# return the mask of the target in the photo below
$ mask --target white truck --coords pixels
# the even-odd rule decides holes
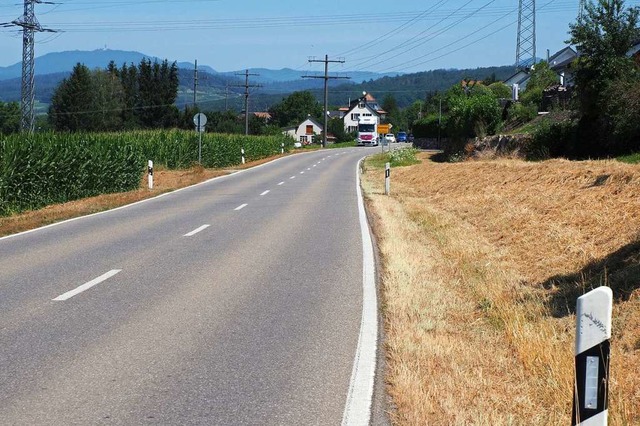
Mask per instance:
[[[377,120],[375,117],[365,116],[359,118],[358,122],[357,143],[358,146],[378,146],[378,141]]]

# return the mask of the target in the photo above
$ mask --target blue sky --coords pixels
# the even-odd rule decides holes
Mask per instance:
[[[63,50],[91,50],[103,48],[138,51],[149,55],[180,61],[197,61],[221,71],[258,67],[277,69],[288,68],[319,71],[322,64],[308,64],[309,56],[345,59],[345,64],[332,64],[331,71],[342,73],[357,70],[384,72],[413,72],[442,68],[471,68],[515,63],[518,0],[450,0],[446,1],[384,0],[353,1],[323,0],[292,1],[218,0],[50,0],[56,5],[41,4],[36,6],[36,16],[43,27],[63,30],[58,34],[37,33],[36,56]],[[545,58],[547,48],[553,53],[564,46],[570,22],[575,21],[579,1],[537,0],[537,56]],[[21,61],[22,37],[16,30],[0,29],[0,67]],[[0,22],[12,21],[23,13],[22,0],[4,0],[0,6]],[[640,1],[628,1],[627,5],[639,5]]]

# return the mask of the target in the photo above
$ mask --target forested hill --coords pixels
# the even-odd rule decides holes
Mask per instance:
[[[394,96],[400,107],[405,107],[419,99],[424,99],[427,93],[446,90],[465,79],[482,80],[492,78],[498,81],[504,81],[515,73],[514,66],[508,66],[490,67],[460,70],[456,69],[442,69],[403,75],[395,77],[385,77],[355,85],[343,85],[333,89],[330,104],[341,104],[345,103],[344,99],[348,97],[353,98],[361,95],[363,91],[370,93],[381,102],[386,95],[390,94]]]
[[[465,79],[477,80],[494,79],[502,82],[515,73],[514,66],[497,66],[462,70],[454,69],[442,69],[371,80],[357,84],[349,83],[332,86],[329,92],[329,104],[335,106],[346,106],[350,100],[360,97],[364,91],[372,94],[381,103],[387,95],[392,95],[396,100],[399,107],[405,107],[417,100],[424,100],[427,93],[446,90]],[[275,103],[279,102],[294,90],[286,90],[288,84],[280,83],[278,87],[282,90],[282,93],[274,93],[273,88],[269,87],[254,90],[251,97],[251,110],[265,110]],[[206,108],[215,110],[224,108],[224,102],[215,101],[207,104]],[[238,98],[229,101],[229,107],[238,110],[242,108],[242,100]],[[315,89],[308,88],[320,102],[323,98],[323,90],[319,88]],[[295,90],[301,90],[300,85],[294,85]],[[298,83],[299,80],[290,83]]]

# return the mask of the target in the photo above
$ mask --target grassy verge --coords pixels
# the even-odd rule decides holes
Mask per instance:
[[[368,161],[363,181],[381,253],[384,315],[387,334],[388,376],[389,391],[397,408],[392,415],[395,424],[524,424],[553,425],[570,423],[573,382],[574,298],[593,287],[606,283],[614,289],[615,297],[610,394],[610,424],[640,424],[640,246],[637,224],[640,219],[640,171],[635,167],[612,161],[588,162],[551,161],[539,163],[507,161],[442,164],[431,162],[422,154],[423,163],[392,172],[393,196],[385,197],[379,160]]]
[[[640,153],[636,153],[634,154],[618,157],[617,160],[625,163],[634,164],[639,164],[640,162]]]
[[[50,205],[40,209],[31,210],[6,216],[0,216],[0,237],[28,230],[69,219],[111,209],[152,197],[201,182],[209,179],[227,174],[231,171],[249,168],[272,160],[281,156],[273,156],[233,167],[232,169],[206,169],[200,166],[195,166],[188,169],[176,170],[169,170],[163,166],[155,167],[154,174],[154,189],[149,191],[146,176],[141,180],[139,188],[134,191],[112,194],[105,194],[64,203]]]

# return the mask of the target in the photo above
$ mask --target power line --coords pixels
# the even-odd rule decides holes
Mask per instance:
[[[329,76],[328,71],[329,63],[345,63],[344,59],[332,60],[328,59],[330,58],[326,54],[324,60],[309,59],[309,63],[316,62],[323,62],[325,65],[325,69],[324,76],[303,76],[303,78],[309,78],[316,79],[320,78],[324,79],[324,107],[323,114],[324,118],[323,137],[322,147],[326,147],[327,143],[328,117],[328,81],[331,79],[350,79],[350,77],[343,77]]]
[[[249,76],[259,76],[259,74],[251,73],[250,74],[249,69],[247,69],[244,74],[234,74],[236,75],[245,76],[245,85],[235,85],[232,87],[244,87],[245,89],[245,131],[245,135],[249,135],[249,89],[252,88],[263,87],[260,85],[249,85]]]
[[[397,27],[383,35],[373,40],[359,46],[357,46],[346,51],[338,54],[335,56],[341,56],[357,51],[362,50],[366,50],[371,47],[377,42],[387,40],[391,35],[395,34],[400,30],[413,23],[434,10],[441,4],[447,0],[441,0],[430,8],[426,10]]]

